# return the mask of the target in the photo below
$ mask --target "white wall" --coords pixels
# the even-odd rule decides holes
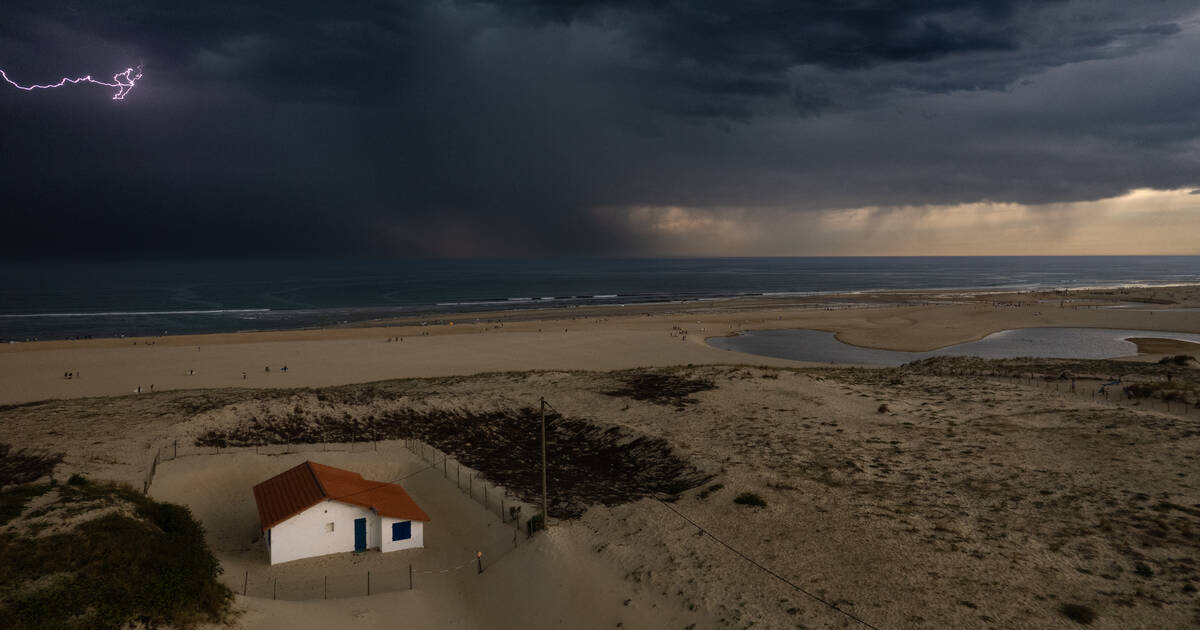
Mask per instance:
[[[406,540],[396,541],[391,541],[392,524],[401,522],[405,519],[398,519],[387,517],[381,517],[382,525],[380,529],[382,536],[382,541],[381,552],[387,552],[413,548],[423,548],[423,522],[419,521],[411,521],[411,538]]]
[[[303,558],[350,551],[354,551],[354,519],[367,518],[367,547],[380,547],[380,536],[379,517],[369,508],[325,500],[277,525],[271,530],[270,547],[270,563],[275,564]],[[334,531],[328,532],[325,524],[334,522]]]

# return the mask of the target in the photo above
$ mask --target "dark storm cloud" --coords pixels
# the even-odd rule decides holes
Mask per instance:
[[[127,0],[103,3],[7,2],[0,28],[0,67],[31,81],[83,71],[98,75],[144,60],[147,76],[126,101],[114,103],[94,87],[49,93],[0,92],[0,194],[5,199],[6,255],[162,255],[654,253],[654,238],[610,217],[638,206],[788,208],[790,212],[861,205],[1096,199],[1138,187],[1183,187],[1197,184],[1197,44],[1192,2],[859,1],[855,2],[318,2],[157,3]]]
[[[776,2],[727,2],[716,0],[682,3],[599,1],[591,2],[529,2],[520,4],[531,15],[565,24],[577,22],[619,26],[637,46],[687,87],[712,94],[773,95],[788,89],[788,71],[807,69],[853,96],[897,89],[943,92],[960,89],[995,89],[1049,67],[1076,61],[1124,55],[1180,31],[1174,20],[1194,7],[1186,2],[1157,3],[1152,7],[1116,2],[1074,2],[1039,0],[931,0],[842,2],[812,1]],[[853,72],[882,66],[910,68],[871,76],[870,82],[854,81]],[[806,97],[802,86],[797,93],[796,104],[806,110],[824,97]]]

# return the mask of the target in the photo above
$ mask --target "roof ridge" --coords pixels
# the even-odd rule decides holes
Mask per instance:
[[[306,460],[305,463],[306,467],[312,476],[315,482],[320,490],[322,495],[326,498],[332,498],[322,482],[319,475],[316,472],[312,465],[311,460]]]

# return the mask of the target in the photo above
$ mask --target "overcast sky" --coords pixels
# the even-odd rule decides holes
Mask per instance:
[[[141,62],[145,76],[123,101],[107,88],[87,84],[27,93],[0,83],[0,206],[5,226],[2,257],[393,256],[1055,254],[1200,253],[1200,133],[1200,6],[1193,0],[1089,0],[1077,2],[986,0],[468,2],[405,0],[390,2],[68,2],[7,0],[0,28],[0,68],[22,85],[87,74],[102,78]]]

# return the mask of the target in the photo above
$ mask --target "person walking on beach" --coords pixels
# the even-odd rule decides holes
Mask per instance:
[[[247,379],[247,374],[244,370],[242,373],[242,377],[244,381],[245,380]]]

